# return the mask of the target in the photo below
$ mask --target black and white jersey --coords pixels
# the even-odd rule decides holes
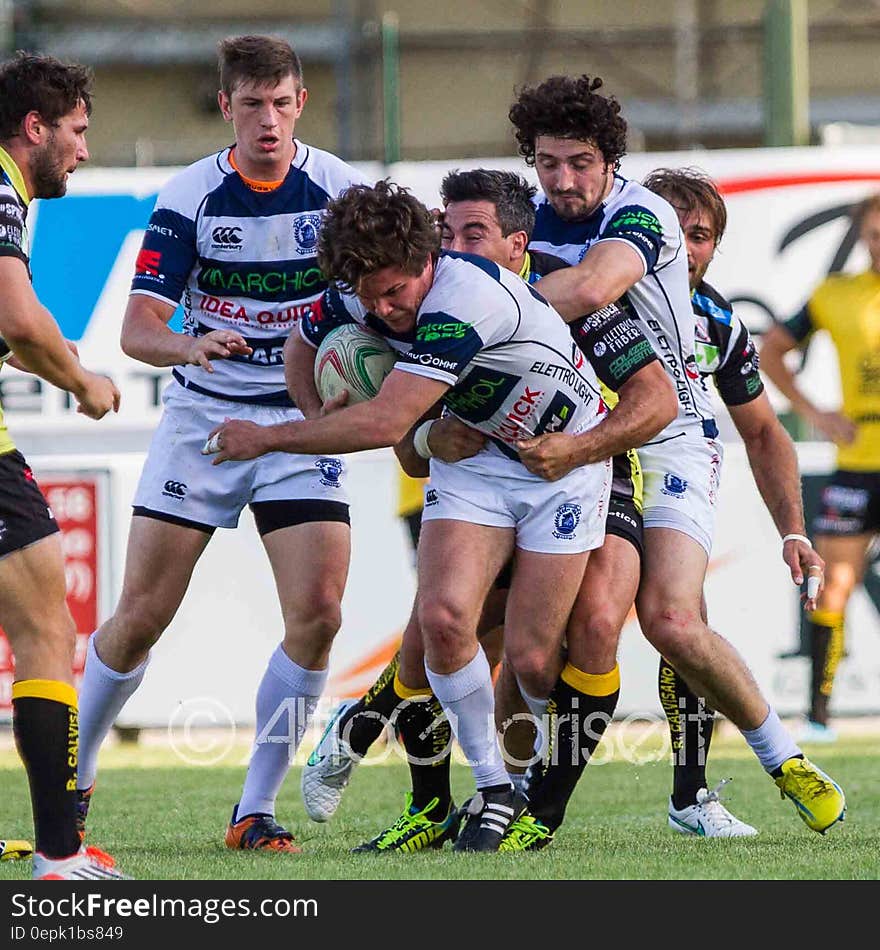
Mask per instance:
[[[327,287],[316,261],[318,237],[325,205],[349,185],[366,182],[359,172],[328,152],[298,142],[295,157],[282,185],[269,192],[252,191],[230,163],[230,148],[195,163],[174,176],[160,191],[138,258],[131,293],[146,294],[175,305],[183,303],[185,333],[196,337],[217,329],[236,329],[247,341],[254,353],[212,361],[213,374],[193,365],[178,366],[172,372],[179,383],[198,392],[235,401],[292,406],[284,381],[283,346],[294,325],[305,315]]]
[[[400,355],[394,368],[443,382],[450,386],[443,399],[447,410],[489,437],[492,449],[510,459],[519,459],[513,444],[529,434],[564,431],[577,435],[596,424],[606,413],[595,372],[576,345],[558,313],[520,277],[482,257],[443,251],[436,265],[433,284],[420,306],[413,332],[402,337],[364,308],[357,297],[328,290],[318,307],[300,322],[301,335],[315,347],[331,330],[344,323],[356,322],[379,332]]]
[[[667,369],[677,392],[679,404],[678,416],[651,442],[660,442],[696,427],[712,437],[717,434],[711,399],[701,381],[694,352],[694,320],[689,293],[686,251],[682,232],[675,211],[668,202],[639,184],[616,175],[609,195],[586,220],[566,221],[559,217],[543,194],[536,197],[536,222],[530,248],[557,255],[573,265],[579,263],[594,244],[600,241],[623,241],[638,252],[644,263],[644,275],[626,293],[622,301]]]
[[[745,404],[758,397],[765,389],[759,371],[759,357],[753,340],[748,330],[734,312],[732,306],[721,294],[705,281],[701,281],[691,296],[696,331],[695,348],[698,368],[704,378],[711,376],[724,403],[729,406]]]

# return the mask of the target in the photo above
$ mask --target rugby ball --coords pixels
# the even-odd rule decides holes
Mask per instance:
[[[324,401],[335,397],[344,389],[349,392],[347,406],[368,400],[376,396],[384,380],[395,364],[398,356],[381,335],[359,324],[346,324],[330,332],[319,346],[315,361],[315,382],[318,393]]]

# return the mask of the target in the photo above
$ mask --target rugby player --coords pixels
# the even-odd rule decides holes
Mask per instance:
[[[256,740],[240,797],[226,831],[227,847],[298,853],[292,834],[275,820],[275,802],[300,738],[326,684],[329,651],[341,620],[340,607],[350,556],[350,526],[341,459],[323,454],[274,455],[246,465],[216,469],[202,453],[206,431],[233,413],[266,424],[304,418],[287,393],[283,355],[284,342],[327,287],[316,262],[317,241],[326,202],[363,176],[344,162],[293,137],[307,98],[299,57],[286,41],[270,36],[249,35],[224,39],[219,45],[220,112],[233,129],[236,144],[198,161],[170,179],[160,192],[143,240],[122,328],[121,343],[127,355],[153,366],[173,366],[161,420],[154,435],[134,500],[122,594],[114,613],[90,639],[81,693],[80,822],[82,833],[95,781],[98,749],[116,717],[145,676],[150,650],[174,617],[198,561],[217,528],[235,528],[245,504],[250,507],[270,563],[281,603],[283,639],[270,657],[256,696]],[[173,332],[168,324],[181,300],[184,307],[184,333]],[[248,650],[247,631],[228,631],[242,640],[237,649]]]
[[[782,550],[794,583],[799,584],[804,575],[819,578],[825,569],[821,556],[806,543],[799,465],[792,440],[779,421],[763,387],[756,348],[747,329],[738,318],[727,300],[704,279],[727,225],[725,202],[711,178],[695,168],[660,169],[652,171],[643,182],[645,187],[666,199],[675,209],[681,225],[687,252],[691,302],[696,321],[695,351],[701,376],[712,379],[744,444],[756,485],[781,538],[796,536],[799,546],[784,544]],[[661,702],[668,719],[675,765],[668,823],[679,832],[701,836],[744,836],[757,831],[734,817],[720,803],[718,793],[725,782],[709,791],[705,768],[715,712],[704,705],[670,663],[661,656],[659,675]],[[814,610],[816,597],[806,596],[805,609]],[[707,618],[703,600],[703,620]]]
[[[521,154],[536,170],[542,190],[531,246],[566,259],[572,266],[547,275],[535,286],[568,321],[623,297],[668,371],[679,398],[677,419],[639,449],[644,481],[645,556],[636,602],[640,625],[649,642],[671,663],[709,707],[722,713],[739,728],[760,762],[809,827],[822,834],[845,815],[845,797],[839,785],[807,759],[762,694],[746,664],[729,642],[710,629],[702,616],[702,591],[711,543],[722,455],[710,395],[702,384],[694,353],[694,332],[684,240],[674,209],[664,199],[617,172],[626,148],[626,124],[616,100],[601,93],[601,78],[554,76],[520,91],[509,112]],[[518,444],[519,456],[529,470],[548,478],[569,473],[572,462],[563,436],[542,435]],[[812,546],[800,537],[784,538],[784,560],[795,568],[795,583],[800,583],[812,561]],[[571,721],[560,704],[558,746],[567,748]],[[530,798],[543,776],[536,765],[527,786]]]
[[[111,858],[97,848],[83,846],[77,833],[75,781],[78,750],[78,703],[72,672],[76,630],[66,602],[65,567],[59,528],[23,455],[15,448],[0,411],[0,621],[15,658],[16,678],[12,685],[13,734],[28,775],[35,833],[32,874],[37,879],[106,880],[123,878]],[[86,137],[91,109],[91,75],[84,66],[63,63],[51,57],[20,52],[0,66],[0,351],[4,360],[72,394],[79,411],[95,421],[119,409],[120,395],[112,379],[86,370],[32,289],[27,230],[27,211],[32,200],[63,197],[69,177],[89,156]]]

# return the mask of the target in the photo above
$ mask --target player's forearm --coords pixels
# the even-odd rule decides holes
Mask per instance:
[[[86,379],[85,373],[78,359],[71,350],[50,313],[40,305],[38,313],[34,311],[33,318],[17,326],[5,326],[3,336],[15,355],[15,360],[23,369],[76,396],[82,392]]]
[[[415,450],[413,440],[414,429],[411,429],[394,447],[394,451],[403,470],[408,476],[415,478],[428,477],[430,468],[428,460],[421,457]]]
[[[142,294],[132,294],[129,299],[121,330],[120,343],[124,353],[134,359],[152,366],[165,367],[186,364],[193,344],[193,337],[170,329],[168,323],[176,308],[170,304]]]
[[[542,278],[535,284],[536,288],[560,314],[568,322],[577,319],[587,313],[591,313],[616,300],[619,295],[614,293],[610,288],[604,288],[599,280],[590,280],[590,275],[581,273],[575,268],[566,268],[551,273]]]
[[[666,373],[659,362],[655,361],[631,377],[619,392],[619,402],[601,423],[577,438],[581,445],[581,464],[589,464],[638,447],[651,439],[676,418],[678,407],[677,397]]]
[[[329,414],[323,417],[265,427],[264,437],[265,443],[264,453],[277,451],[298,454],[342,454],[396,445],[409,429],[409,421],[400,422],[376,412],[374,407],[367,401]]]
[[[322,402],[316,388],[314,378],[315,356],[316,350],[299,337],[298,329],[294,329],[284,346],[285,374],[286,386],[291,397],[299,409],[308,418],[320,416]]]
[[[781,425],[765,427],[745,441],[746,451],[757,488],[781,537],[790,534],[805,534],[801,482],[798,461],[793,443]]]

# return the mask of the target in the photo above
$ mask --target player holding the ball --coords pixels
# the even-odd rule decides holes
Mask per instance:
[[[219,435],[215,465],[277,452],[344,453],[395,445],[441,397],[450,411],[488,437],[486,448],[473,457],[451,464],[431,459],[431,493],[424,510],[418,571],[417,624],[409,626],[402,645],[401,670],[406,670],[410,651],[421,656],[422,643],[408,643],[407,635],[418,633],[424,642],[424,671],[434,694],[445,710],[473,772],[482,807],[456,842],[456,850],[496,851],[507,828],[524,812],[525,802],[510,782],[492,723],[494,700],[489,665],[475,634],[483,602],[496,575],[515,550],[517,563],[508,599],[506,638],[517,679],[532,696],[548,695],[555,679],[562,638],[590,551],[602,544],[610,488],[610,457],[632,445],[631,422],[623,412],[607,415],[593,368],[575,348],[560,316],[518,276],[482,258],[439,251],[439,236],[431,213],[405,189],[380,181],[375,187],[355,186],[330,203],[319,242],[319,264],[332,285],[307,321],[302,322],[303,341],[291,340],[289,369],[299,403],[321,411],[313,376],[314,345],[339,324],[356,322],[379,332],[400,355],[376,399],[312,419],[264,426],[237,419],[220,424],[210,435]],[[517,451],[524,439],[564,443],[572,465],[548,479],[532,473],[522,462]],[[676,415],[677,400],[657,357],[657,432]]]
[[[330,647],[341,621],[340,603],[347,577],[350,549],[349,513],[340,459],[312,454],[274,455],[244,466],[217,468],[203,454],[206,432],[229,415],[239,415],[263,423],[303,419],[287,392],[282,350],[290,332],[327,287],[315,262],[318,238],[326,201],[363,176],[342,161],[294,138],[295,126],[307,99],[300,61],[287,42],[270,36],[239,36],[220,43],[220,111],[234,129],[235,145],[198,161],[170,179],[159,194],[140,252],[121,334],[125,353],[150,365],[173,367],[160,420],[136,491],[122,594],[116,610],[90,640],[81,692],[78,787],[82,832],[94,785],[99,746],[125,703],[143,680],[151,648],[175,616],[196,565],[217,528],[236,528],[243,508],[249,505],[269,559],[281,603],[283,638],[269,660],[256,697],[256,741],[241,795],[225,835],[228,848],[299,852],[292,835],[275,820],[275,800],[326,681]],[[173,332],[167,325],[181,300],[184,306],[184,333]],[[292,713],[271,728],[283,704]],[[246,643],[248,631],[233,631]]]

